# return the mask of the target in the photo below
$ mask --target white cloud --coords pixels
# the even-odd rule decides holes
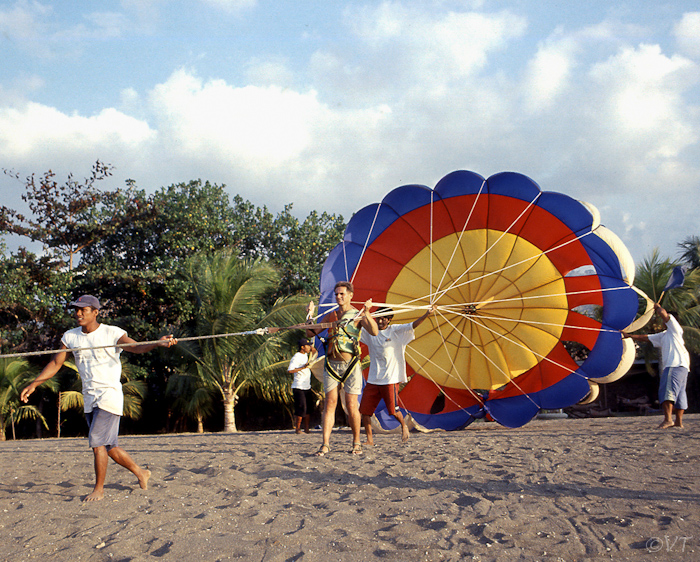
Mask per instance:
[[[309,143],[309,126],[322,109],[313,91],[303,94],[274,86],[266,87],[247,86],[240,88],[233,87],[221,80],[212,80],[205,83],[183,69],[174,73],[166,82],[155,87],[152,92],[150,102],[159,127],[172,144],[172,149],[197,158],[209,158],[232,159],[240,165],[263,164],[277,165],[298,155]]]
[[[345,9],[344,21],[352,37],[359,39],[352,49],[330,48],[317,52],[311,60],[311,71],[316,83],[332,90],[330,94],[343,96],[343,92],[352,92],[352,96],[346,95],[345,103],[377,103],[377,99],[415,94],[419,97],[441,95],[446,89],[473,79],[484,69],[491,54],[503,49],[513,40],[522,36],[526,27],[525,19],[506,11],[494,13],[462,12],[428,12],[408,3],[384,2],[376,6]]]
[[[294,82],[294,73],[287,67],[285,59],[273,59],[261,60],[255,59],[249,62],[246,71],[246,77],[249,82],[254,85],[271,85],[273,84],[285,87]]]
[[[615,130],[616,143],[630,143],[643,151],[639,154],[643,159],[654,158],[675,157],[686,147],[698,141],[696,131],[687,121],[683,96],[685,90],[699,79],[698,67],[688,59],[677,55],[669,57],[664,55],[658,45],[642,45],[636,49],[626,48],[608,60],[593,67],[590,73],[590,78],[602,94],[596,97],[603,103],[596,110],[600,118],[609,120],[610,128]]]
[[[129,150],[153,139],[155,132],[150,129],[147,124],[110,108],[93,117],[84,117],[77,115],[66,115],[53,108],[31,102],[19,107],[5,107],[0,109],[0,153],[4,159],[11,161],[18,160],[22,161],[32,156],[40,157],[48,153],[66,153],[79,154],[99,152],[102,147],[109,147],[110,151]]]
[[[528,21],[515,13],[435,10],[436,3],[383,2],[347,9],[332,38],[322,27],[308,29],[318,50],[303,58],[271,44],[236,62],[235,80],[206,67],[206,58],[195,60],[193,69],[173,71],[165,62],[156,68],[168,78],[138,84],[131,75],[118,82],[119,102],[92,115],[66,114],[48,105],[23,101],[33,88],[48,97],[39,74],[27,74],[27,83],[0,88],[0,156],[12,166],[29,166],[29,172],[51,168],[55,160],[78,174],[98,157],[115,165],[146,188],[197,178],[228,184],[233,192],[275,209],[293,200],[298,213],[314,208],[348,215],[404,183],[435,184],[446,172],[463,167],[487,176],[507,169],[526,173],[546,188],[591,201],[603,211],[603,222],[635,246],[635,257],[649,244],[697,221],[696,217],[674,221],[662,207],[681,195],[694,202],[700,182],[700,114],[695,95],[700,75],[693,53],[697,13],[686,14],[674,30],[682,51],[664,51],[659,45],[637,43],[649,30],[607,20],[576,28],[559,27],[540,37],[526,37]],[[0,13],[0,29],[14,21],[15,42],[42,28],[51,42],[58,35],[47,27],[49,8],[25,0]],[[169,16],[169,2],[125,0],[122,5],[133,21],[156,26]],[[118,34],[126,19],[108,16],[102,20],[105,33]],[[637,204],[646,199],[658,202],[658,209]],[[133,10],[141,6],[145,11],[140,20]],[[213,43],[192,46],[204,51]],[[242,7],[234,2],[218,9]],[[67,25],[74,30],[84,19]]]
[[[523,95],[525,107],[529,111],[536,112],[548,109],[569,87],[573,68],[576,62],[574,58],[579,46],[570,37],[553,41],[549,41],[539,46],[536,54],[528,64],[523,85]]]
[[[684,14],[680,22],[674,28],[674,34],[681,50],[690,57],[696,58],[700,58],[700,12],[690,12]]]

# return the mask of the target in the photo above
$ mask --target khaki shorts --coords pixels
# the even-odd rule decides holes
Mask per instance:
[[[347,394],[360,395],[362,387],[362,376],[361,363],[359,360],[351,372],[341,385]],[[336,388],[340,383],[335,378],[328,374],[327,370],[324,368],[323,384],[324,388],[324,394]],[[340,374],[344,373],[350,362],[329,360],[328,361],[335,371]]]

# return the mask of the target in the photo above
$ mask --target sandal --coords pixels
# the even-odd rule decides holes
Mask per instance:
[[[354,455],[361,455],[363,454],[362,445],[361,443],[353,443],[352,450],[349,452]]]
[[[315,454],[315,456],[319,457],[323,457],[331,451],[331,450],[328,444],[323,444]]]

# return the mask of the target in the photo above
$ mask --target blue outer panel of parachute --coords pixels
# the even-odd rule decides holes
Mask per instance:
[[[583,245],[589,255],[598,275],[603,276],[607,276],[622,280],[624,276],[619,259],[617,255],[607,242],[597,236],[585,236],[580,239],[581,244]]]
[[[583,235],[591,231],[593,224],[593,217],[588,209],[578,201],[564,194],[553,192],[544,192],[536,204],[541,208],[547,211],[558,219],[568,227],[576,236],[583,236],[579,240],[583,243],[584,240],[593,237]]]
[[[512,172],[502,172],[489,177],[487,181],[488,187],[488,193],[496,195],[501,195],[522,200],[528,202],[532,202],[541,192],[539,186],[531,179],[521,174]]]
[[[416,209],[425,205],[430,205],[433,195],[433,190],[425,186],[419,185],[408,185],[394,189],[386,195],[382,201],[382,206],[390,207],[398,216],[402,216]]]
[[[481,176],[473,172],[465,171],[456,171],[447,175],[440,180],[436,186],[434,191],[444,200],[453,197],[465,195],[473,195],[480,192],[485,193],[488,191],[485,185],[486,180]]]
[[[580,368],[586,377],[595,378],[601,378],[607,376],[616,369],[622,356],[623,350],[623,345],[621,335],[617,332],[610,332],[600,331],[595,345]]]
[[[633,321],[636,316],[639,304],[637,293],[627,284],[623,280],[602,275],[598,275],[602,287],[603,304],[603,312],[602,323],[604,328],[611,328],[617,330],[623,330]]]
[[[362,209],[353,216],[346,227],[343,241],[357,244],[361,247],[370,246],[380,234],[396,220],[399,215],[390,207],[383,204],[373,204]],[[358,264],[354,263],[353,267]]]
[[[524,395],[486,401],[484,407],[494,420],[507,427],[514,428],[523,426],[534,418],[538,413],[540,409],[556,409],[568,407],[584,398],[590,391],[590,386],[584,376],[577,371],[566,377],[557,383],[540,391]]]
[[[334,302],[333,291],[335,284],[339,281],[343,281],[347,280],[346,269],[346,258],[348,263],[348,267],[352,264],[357,264],[362,252],[362,247],[355,244],[341,242],[330,252],[322,269],[320,289],[321,293],[320,303]],[[352,276],[352,270],[348,269],[349,275]]]

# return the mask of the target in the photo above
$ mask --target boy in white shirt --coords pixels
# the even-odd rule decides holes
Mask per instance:
[[[309,367],[309,354],[313,348],[311,343],[307,338],[303,338],[298,341],[299,347],[299,351],[291,358],[288,368],[288,373],[295,375],[291,386],[294,400],[295,431],[297,434],[301,433],[301,425],[303,419],[304,423],[305,433],[309,434],[310,406],[310,401],[313,395],[311,391],[311,371]]]
[[[360,341],[368,346],[370,359],[370,368],[360,405],[360,411],[367,438],[366,443],[370,446],[374,445],[371,424],[371,418],[380,400],[384,400],[388,412],[402,425],[402,442],[409,440],[409,430],[398,405],[398,392],[400,384],[407,382],[405,363],[405,348],[415,337],[414,330],[435,310],[432,305],[425,314],[412,323],[389,326],[393,316],[393,309],[386,307],[379,308],[375,314],[379,332],[375,337],[365,330],[361,334]]]
[[[139,467],[125,450],[118,446],[119,421],[123,411],[123,394],[121,382],[121,363],[119,357],[123,349],[119,347],[111,347],[117,344],[138,344],[120,328],[99,323],[97,319],[101,305],[95,296],[83,295],[69,305],[74,307],[78,327],[64,333],[61,342],[61,351],[55,355],[32,383],[22,390],[21,399],[25,403],[37,387],[58,373],[68,356],[68,352],[76,348],[94,348],[72,352],[81,378],[85,413],[89,428],[89,445],[93,448],[96,479],[94,490],[83,501],[102,500],[104,495],[104,485],[109,458],[131,471],[137,477],[141,488],[146,489],[151,474],[150,470]],[[170,347],[178,342],[171,336],[162,336],[162,343],[130,346],[125,349],[133,353],[145,353],[157,347]]]

